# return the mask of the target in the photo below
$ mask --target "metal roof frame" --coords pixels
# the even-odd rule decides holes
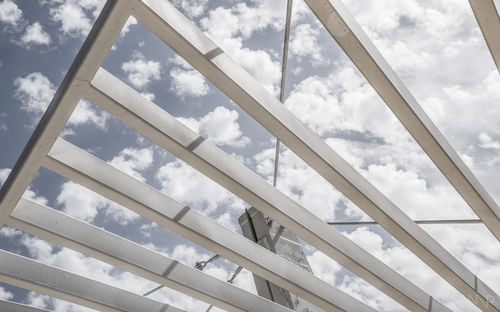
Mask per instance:
[[[494,61],[499,72],[500,72],[500,20],[499,13],[497,9],[493,0],[469,0],[472,10],[481,30]]]
[[[407,308],[413,311],[450,311],[446,307],[304,208],[218,148],[183,125],[173,117],[100,67],[104,59],[129,16],[135,17],[269,131],[416,255],[483,311],[500,311],[500,297],[438,243],[346,162],[329,146],[306,126],[167,1],[143,0],[108,0],[51,103],[0,192],[0,225],[7,224],[91,256],[230,311],[290,311],[283,307],[218,280],[122,238],[21,197],[39,168],[43,166],[81,184],[217,253],[328,311],[373,311],[373,309],[251,241],[225,228],[58,137],[80,99],[85,97],[275,220]],[[494,235],[500,240],[500,209],[435,126],[339,0],[305,0],[311,9],[415,139]],[[161,303],[3,251],[0,255],[0,280],[106,311],[137,311],[137,303],[157,307]],[[79,284],[100,288],[110,296],[126,296],[130,306],[115,306],[95,294],[87,294]],[[36,274],[36,270],[62,276],[74,288],[58,289],[57,283],[50,283],[50,275]],[[174,308],[162,306],[163,311],[182,311]],[[24,270],[26,265],[35,271]]]

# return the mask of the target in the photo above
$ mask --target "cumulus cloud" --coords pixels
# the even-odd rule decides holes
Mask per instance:
[[[22,11],[16,4],[16,3],[11,0],[3,0],[0,4],[0,22],[2,22],[8,24],[12,26],[18,26],[18,24],[22,19],[23,12]]]
[[[340,209],[339,205],[342,195],[317,173],[292,152],[289,149],[283,148],[280,154],[279,173],[277,185],[278,189],[286,194],[303,206],[315,214],[324,221],[329,221],[334,219],[336,210]],[[274,169],[274,156],[275,150],[272,148],[263,151],[254,156],[257,172],[264,176],[268,181],[272,181]]]
[[[44,1],[51,6],[50,11],[51,19],[56,22],[60,23],[62,32],[66,35],[73,37],[85,37],[89,32],[92,26],[93,21],[96,17],[104,5],[105,1],[101,0],[87,0],[83,1],[71,0],[58,0],[54,1]]]
[[[398,244],[390,243],[386,241],[378,234],[365,227],[361,227],[350,233],[342,233],[373,255],[418,286],[454,311],[480,311],[473,304],[428,267],[407,249]],[[389,311],[400,311],[401,307],[396,303],[376,289],[360,279],[356,277],[345,276],[339,287],[346,292],[373,306],[378,310]],[[489,268],[496,265],[484,260],[481,263]],[[463,259],[460,255],[456,254],[459,259]],[[453,241],[459,245],[458,239]],[[441,230],[445,227],[439,227]]]
[[[64,183],[59,194],[56,199],[56,203],[63,206],[63,210],[67,213],[77,218],[91,223],[97,216],[100,211],[107,217],[114,221],[125,225],[140,218],[138,214],[117,204],[82,186],[76,183],[70,181]],[[147,148],[142,149],[126,148],[109,162],[113,166],[129,174],[142,181],[146,180],[140,172],[150,167],[153,161],[153,154],[152,150]]]
[[[68,121],[68,124],[71,125],[77,126],[85,124],[93,124],[102,130],[106,130],[106,124],[110,117],[108,113],[104,111],[98,111],[87,99],[82,99],[79,103]]]
[[[15,94],[16,98],[21,102],[21,109],[29,113],[33,114],[38,118],[42,115],[55,94],[55,90],[53,85],[48,78],[39,72],[33,72],[24,77],[19,77],[14,80],[14,86],[16,87]]]
[[[311,61],[313,66],[318,66],[326,62],[326,61],[323,55],[323,50],[321,45],[318,41],[320,32],[318,28],[311,27],[312,24],[304,23],[297,26],[293,31],[291,35],[291,39],[289,45],[289,50],[290,56],[297,56],[300,60],[306,56]]]
[[[24,34],[23,35],[20,39],[22,43],[27,45],[31,44],[36,45],[49,45],[51,41],[50,35],[48,34],[38,22],[35,22],[27,27]]]
[[[243,40],[249,37],[257,31],[262,30],[268,27],[273,27],[278,29],[282,27],[282,11],[272,11],[270,10],[283,5],[280,1],[279,5],[276,1],[260,1],[253,7],[249,7],[245,4],[239,4],[232,8],[228,8],[218,7],[210,11],[207,16],[200,20],[202,27],[211,38],[231,57],[251,74],[270,92],[274,94],[278,94],[278,85],[281,75],[280,62],[274,58],[271,54],[263,50],[253,50],[243,46]],[[277,12],[281,18],[277,18]]]
[[[170,72],[171,82],[171,90],[177,95],[181,97],[188,96],[196,97],[208,94],[209,90],[210,90],[205,78],[196,70],[188,63],[182,58],[176,54],[175,56],[169,59],[169,62],[174,65]]]
[[[126,148],[123,150],[108,163],[113,166],[143,182],[145,181],[145,179],[140,172],[150,167],[153,162],[153,150],[150,148],[134,149],[136,148]]]
[[[177,119],[193,130],[201,135],[205,136],[212,142],[218,145],[226,145],[236,147],[244,147],[250,143],[250,139],[242,134],[238,121],[239,116],[238,111],[230,110],[222,106],[218,106],[212,111],[200,118],[185,118],[179,117]]]
[[[23,197],[25,197],[39,203],[43,205],[46,205],[48,201],[45,197],[38,195],[36,191],[31,188],[31,186],[29,186],[26,190],[23,195]],[[0,187],[4,184],[8,177],[12,169],[8,168],[1,168],[0,171]]]
[[[120,224],[125,225],[134,221],[140,218],[138,214],[115,203],[84,187],[76,183],[70,181],[62,184],[60,192],[56,199],[56,205],[63,205],[63,211],[68,214],[83,221],[90,222],[94,221],[100,211],[104,216]]]
[[[179,96],[191,96],[196,97],[204,95],[209,92],[209,88],[204,77],[197,71],[193,69],[188,70],[181,68],[176,67],[170,71],[171,81],[171,89]]]
[[[201,16],[205,11],[208,3],[208,0],[173,0],[173,4],[182,9],[188,16],[192,18]]]
[[[103,209],[107,203],[106,199],[86,188],[85,188],[78,184],[70,181],[65,183],[61,186],[61,190],[55,202],[59,205],[64,205],[63,210],[70,215],[79,219],[89,222],[95,219],[99,209]]]
[[[7,300],[12,299],[14,295],[10,292],[5,289],[6,288],[0,287],[0,299],[3,300]]]
[[[478,137],[481,144],[480,147],[487,149],[500,149],[500,143],[498,140],[494,140],[486,133],[480,133]]]
[[[55,87],[48,78],[39,72],[33,72],[24,77],[19,77],[14,80],[15,92],[15,96],[21,103],[21,110],[25,111],[31,115],[34,123],[40,118],[47,108],[55,93]],[[97,111],[87,100],[82,99],[79,103],[69,119],[68,124],[75,126],[86,124],[94,124],[99,128],[104,130],[109,116],[105,111]]]
[[[128,81],[133,85],[138,88],[144,88],[153,80],[160,80],[160,71],[161,67],[159,62],[150,60],[146,60],[144,56],[139,53],[135,53],[132,60],[126,62],[121,65],[121,69],[127,74]]]
[[[364,78],[350,66],[346,66],[334,71],[326,77],[310,76],[299,82],[294,88],[285,102],[286,107],[314,131],[321,136],[330,135],[340,132],[358,132],[377,137],[392,143],[400,143],[409,139],[409,135],[389,109],[384,104]]]
[[[161,167],[156,175],[157,180],[161,186],[161,191],[179,201],[199,210],[208,215],[216,212],[218,208],[224,208],[237,213],[242,213],[245,206],[243,202],[238,198],[199,172],[180,160],[176,160],[168,163]],[[236,222],[235,218],[232,222]]]
[[[123,37],[130,31],[131,26],[138,24],[138,22],[136,18],[132,16],[130,16],[125,24],[122,29],[120,33],[120,36]]]

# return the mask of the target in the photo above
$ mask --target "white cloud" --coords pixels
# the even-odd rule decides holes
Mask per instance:
[[[92,309],[81,306],[65,301],[44,295],[32,291],[28,293],[27,300],[27,305],[43,309],[48,309],[53,306],[55,312],[98,312]]]
[[[480,311],[462,295],[428,267],[407,249],[399,245],[387,246],[381,236],[369,230],[365,227],[361,227],[350,233],[342,233],[347,237],[405,277],[454,311]],[[400,311],[401,307],[396,303],[376,289],[360,279],[346,276],[339,287],[346,292],[373,306],[378,310],[391,311]],[[488,260],[483,260],[481,263],[489,268],[495,268],[498,264],[488,263]],[[460,245],[459,238],[453,239],[455,244]],[[455,235],[456,233],[451,230],[448,235]],[[443,229],[447,227],[440,226],[435,228]],[[468,233],[459,237],[465,237]]]
[[[208,0],[174,0],[173,2],[176,6],[181,8],[188,16],[192,18],[201,16],[205,11],[207,6]]]
[[[218,208],[224,209],[231,212],[242,213],[245,205],[241,200],[208,178],[180,160],[177,160],[166,164],[159,169],[156,178],[161,183],[161,191],[179,201],[199,210],[208,215],[216,212]],[[232,222],[236,222],[235,218]]]
[[[85,99],[81,99],[79,103],[68,121],[68,124],[71,125],[77,126],[85,124],[92,124],[96,125],[99,129],[105,130],[107,121],[109,120],[110,116],[107,112],[103,111],[97,111],[92,105],[92,104]]]
[[[191,96],[195,97],[204,95],[209,92],[209,87],[207,83],[205,78],[180,56],[177,54],[168,60],[174,65],[170,73],[172,79],[171,84],[171,89],[179,96]]]
[[[51,41],[50,35],[43,29],[43,28],[38,21],[27,27],[25,32],[21,38],[21,42],[24,44],[49,45]]]
[[[179,117],[177,119],[193,130],[201,135],[206,136],[208,140],[218,145],[226,145],[236,147],[244,147],[250,143],[250,139],[242,134],[238,121],[239,116],[238,111],[230,110],[222,106],[218,106],[212,111],[208,113],[204,116],[198,119],[192,118],[185,118]]]
[[[70,215],[88,222],[92,222],[101,211],[107,217],[114,221],[124,225],[137,220],[141,217],[131,210],[127,209],[76,183],[70,181],[64,183],[59,194],[56,199],[56,203],[63,206],[63,210]],[[113,166],[136,178],[141,181],[146,181],[140,172],[150,167],[153,161],[153,153],[152,149],[146,148],[141,149],[125,148],[108,163]]]
[[[498,294],[500,291],[500,272],[498,268],[500,264],[500,247],[497,240],[487,229],[484,225],[471,225],[465,226],[461,225],[435,226],[428,225],[424,228],[429,233],[463,263],[484,282],[488,285]]]
[[[118,223],[124,225],[137,220],[141,217],[134,212],[115,203],[84,187],[71,181],[64,183],[61,187],[61,191],[56,199],[56,203],[59,205],[63,205],[63,211],[72,216],[87,222],[91,222],[95,220],[99,212],[102,212],[105,216]]]
[[[257,31],[262,30],[270,26],[278,29],[282,27],[282,11],[269,11],[277,7],[281,7],[284,3],[273,1],[259,1],[255,7],[249,7],[245,4],[239,4],[230,9],[219,7],[210,11],[207,17],[201,19],[200,23],[210,37],[231,57],[243,67],[271,93],[277,95],[278,93],[278,84],[281,77],[281,71],[280,62],[273,59],[271,54],[263,50],[253,50],[243,47],[243,40],[248,38]],[[277,17],[279,13],[280,18]]]
[[[55,93],[55,87],[48,78],[39,72],[35,72],[23,77],[19,77],[14,80],[15,92],[15,96],[21,103],[21,109],[32,115],[33,121],[37,121],[45,111],[53,97]],[[106,127],[106,123],[110,116],[104,111],[98,112],[87,100],[82,99],[69,119],[68,124],[75,126],[86,124],[94,124],[99,128],[104,130]]]
[[[385,105],[367,82],[350,65],[336,70],[326,77],[310,76],[296,85],[285,102],[286,107],[314,131],[321,136],[346,131],[352,131],[374,135],[392,143],[400,143],[408,140],[409,136],[402,126],[392,113]]]
[[[339,264],[323,253],[319,251],[316,251],[306,257],[310,265],[311,269],[315,276],[319,277],[331,285],[335,285],[337,281],[337,276],[341,269],[341,267]]]
[[[143,55],[139,53],[135,53],[133,60],[126,62],[121,65],[121,69],[128,74],[128,81],[136,87],[139,88],[144,88],[149,84],[151,80],[160,80],[160,71],[161,67],[159,62],[149,60],[149,61],[145,59]]]
[[[155,95],[154,93],[144,92],[142,92],[140,93],[150,101],[154,101],[156,96]]]
[[[110,265],[78,253],[66,248],[58,250],[55,246],[37,238],[29,237],[25,235],[21,240],[23,245],[27,247],[30,255],[38,261],[64,269],[138,294],[142,294],[156,287],[157,284],[127,272],[124,272]],[[193,311],[206,309],[207,304],[193,298],[164,287],[164,288],[149,297],[187,310]],[[55,311],[60,312],[86,312],[91,310],[60,300],[41,295],[32,292],[28,297],[28,304],[44,308],[54,305]],[[168,256],[186,264],[191,266],[197,261],[207,259],[208,255],[202,253],[198,253],[192,246],[184,245],[179,245],[174,247],[171,253],[167,253]],[[224,280],[228,278],[229,272],[218,264],[215,263],[207,267],[206,273]],[[164,252],[164,250],[159,250],[149,243],[148,247],[160,252]]]
[[[143,182],[145,181],[145,179],[140,172],[150,167],[153,162],[153,150],[150,148],[137,149],[133,148],[125,148],[116,156],[108,163],[111,165],[130,175]]]
[[[15,95],[18,100],[21,101],[21,109],[29,113],[31,113],[37,118],[41,117],[41,116],[49,104],[55,94],[55,90],[53,85],[48,78],[39,72],[35,72],[23,77],[19,77],[14,80],[14,84],[16,88]]]
[[[41,196],[38,195],[36,191],[35,191],[29,186],[24,193],[23,196],[24,197],[28,198],[43,205],[46,205],[48,201],[45,197]],[[11,171],[11,169],[9,168],[4,168],[0,169],[0,186],[2,186],[5,182]]]
[[[10,292],[5,289],[6,288],[0,287],[0,299],[3,300],[7,300],[12,299],[14,295]]]
[[[498,140],[494,140],[486,133],[480,133],[478,137],[481,144],[480,147],[486,149],[500,149],[500,143]]]
[[[441,184],[437,183],[430,185],[416,173],[409,170],[398,169],[394,164],[370,164],[366,172],[362,171],[369,180],[398,206],[402,210],[414,219],[446,219],[455,217],[458,218],[475,218],[475,214],[470,209],[467,205],[453,190],[450,185],[445,183]]]
[[[125,24],[122,29],[120,33],[120,36],[123,37],[130,31],[130,27],[137,24],[138,22],[136,18],[132,16],[130,16]]]
[[[6,180],[11,171],[11,169],[9,168],[4,168],[0,169],[0,185],[4,185],[2,184],[5,183]]]
[[[280,153],[279,174],[277,184],[277,188],[306,208],[325,221],[329,221],[334,219],[336,210],[341,199],[342,195],[335,189],[317,173],[292,152],[283,146]],[[265,177],[268,181],[272,181],[274,167],[275,151],[273,147],[265,150],[254,156],[256,164],[256,171]]]
[[[309,23],[304,23],[297,26],[294,30],[291,35],[291,39],[289,45],[289,50],[290,56],[297,56],[300,61],[307,56],[311,61],[313,66],[318,66],[325,63],[326,61],[323,55],[323,50],[321,44],[319,44],[318,39],[320,33],[318,28],[313,28]]]
[[[20,21],[22,20],[22,16],[23,12],[19,8],[13,1],[9,0],[3,0],[0,4],[0,21],[9,24],[13,26],[17,26]]]
[[[50,13],[52,20],[56,21],[61,23],[61,29],[64,34],[74,37],[85,37],[89,32],[92,26],[93,19],[97,16],[106,1],[100,0],[87,0],[83,1],[73,0],[57,0],[55,1],[45,1],[51,6]],[[88,14],[89,11],[92,14]]]
[[[106,199],[88,189],[85,188],[71,181],[64,183],[61,187],[61,191],[56,200],[57,205],[64,205],[64,211],[70,215],[79,219],[89,222],[93,220],[97,215],[99,209],[103,209],[106,205],[108,203]]]
[[[192,96],[196,97],[204,95],[209,92],[209,88],[204,77],[197,71],[193,69],[187,70],[177,67],[175,67],[170,71],[170,75],[172,79],[171,84],[171,89],[179,96]]]

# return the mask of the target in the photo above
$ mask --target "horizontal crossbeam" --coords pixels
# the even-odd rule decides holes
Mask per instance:
[[[9,312],[51,312],[48,310],[33,307],[18,303],[4,300],[0,300],[0,311]]]
[[[458,219],[454,220],[415,220],[414,222],[418,224],[436,225],[437,224],[481,224],[482,222],[481,220],[475,219]],[[329,221],[331,222],[326,222],[330,225],[361,225],[359,226],[366,225],[377,225],[378,223],[374,221]]]
[[[469,0],[472,9],[475,17],[478,23],[497,68],[500,74],[500,19],[498,11],[495,5],[494,0]]]
[[[128,1],[108,0],[62,82],[53,99],[44,114],[0,191],[0,226],[2,226],[39,169],[41,160],[48,152],[56,138],[63,129],[82,96],[82,90],[86,87],[107,54],[128,18],[134,2]]]
[[[119,170],[62,139],[58,139],[44,161],[44,166],[53,171],[72,180],[169,229],[229,260],[242,266],[272,282],[329,311],[374,311],[369,307],[281,257],[219,224],[211,219],[172,199],[159,191]],[[152,112],[153,116],[158,112]],[[168,121],[165,126],[169,126]]]
[[[251,170],[191,130],[165,111],[101,68],[91,83],[95,89],[90,89],[86,97],[124,122],[146,137],[150,139],[253,206],[332,258],[359,276],[377,286],[388,295],[415,311],[426,311],[431,297],[376,258],[351,241],[306,209],[271,185]],[[50,151],[49,156],[55,158],[56,154]],[[440,305],[436,301],[435,306]]]
[[[340,0],[305,0],[309,7],[372,86],[429,157],[496,238],[500,241],[500,209],[478,180],[439,130],[427,115],[414,97],[361,28]],[[495,8],[489,8],[489,15],[496,15],[496,20],[492,19],[488,24],[494,26],[498,31],[490,33],[496,42],[500,43],[500,24]],[[492,0],[470,1],[480,7],[492,7],[488,4]]]
[[[30,200],[22,198],[14,210],[8,224],[23,231],[72,249],[110,264],[198,299],[230,311],[238,311],[259,312],[263,311],[286,312],[291,310],[213,277],[161,254],[118,236]]]
[[[131,292],[91,279],[18,255],[0,249],[0,281],[9,284],[58,298],[104,312],[117,312],[121,311],[132,312],[156,311],[169,312],[185,312],[185,311]]]
[[[424,262],[482,310],[500,312],[500,297],[489,288],[468,269],[395,205],[364,177],[352,167],[318,136],[289,111],[248,73],[227,55],[199,29],[169,3],[149,0],[142,0],[143,6],[137,7],[132,14],[147,27],[250,115],[360,208]],[[303,223],[310,225],[317,221],[311,221],[312,216],[299,215],[291,221],[289,216],[293,214],[293,209],[286,207],[285,223],[274,217],[274,211],[267,211],[270,202],[251,204],[333,258],[339,257],[335,246],[317,238],[333,236],[320,226],[308,229],[313,232],[326,231],[320,235],[313,235],[309,232],[303,232],[296,225]],[[333,8],[327,0],[309,0],[308,4],[314,4],[313,10],[332,31],[343,31],[344,27],[336,28],[335,19],[331,19]],[[404,298],[400,294],[405,291],[391,278],[386,280],[388,285],[379,289],[390,289],[386,293],[404,305],[411,296]],[[481,219],[485,222],[500,221],[489,207],[485,210],[493,220]],[[418,304],[409,309],[428,309],[428,303],[417,300]],[[102,92],[115,93],[115,90],[108,90],[105,84],[100,88]],[[209,176],[208,170],[203,170],[202,166],[191,165]],[[203,157],[213,163],[219,163],[208,154]],[[238,175],[232,167],[226,174]],[[124,99],[117,102],[130,103],[130,99]],[[201,143],[194,152],[197,152],[205,144]],[[247,196],[238,196],[250,203]],[[381,281],[372,280],[374,286]],[[116,98],[123,98],[121,95],[112,95]],[[235,186],[227,185],[230,191]],[[351,253],[347,249],[342,255]],[[498,299],[491,303],[489,298]],[[223,168],[224,163],[218,167]]]

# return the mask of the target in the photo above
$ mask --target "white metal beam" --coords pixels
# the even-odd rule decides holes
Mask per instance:
[[[495,5],[493,0],[469,0],[472,9],[488,47],[496,65],[498,71],[500,72],[500,19],[498,11]]]
[[[295,116],[285,108],[247,72],[227,55],[200,30],[167,1],[142,0],[143,5],[136,8],[132,14],[154,33],[269,131],[278,138],[300,157],[367,214],[464,295],[484,311],[500,311],[500,297],[485,285],[470,271],[353,168]],[[326,0],[308,0],[307,2],[329,30],[343,38],[349,34],[345,24],[338,24],[343,20],[336,20],[332,5]],[[469,171],[468,182],[459,185],[472,186],[469,182],[473,177],[468,168],[463,163],[463,171],[455,170],[453,177],[448,176],[455,183],[466,176],[455,173]],[[481,219],[486,223],[497,222],[496,231],[500,231],[500,222],[489,205],[484,211],[490,219]],[[418,105],[411,108],[419,110],[433,128],[435,136],[440,136],[441,143],[448,144]],[[428,153],[438,150],[444,151],[432,135],[428,138],[433,148]],[[360,59],[361,64],[374,63],[368,54],[364,53]],[[426,129],[416,115],[410,114],[421,129]],[[383,76],[377,66],[374,75],[376,82]],[[394,88],[378,89],[385,98],[384,92],[394,93]],[[263,205],[254,206],[274,219],[272,214],[263,210]],[[446,158],[455,165],[461,161],[457,154],[457,159]],[[293,222],[312,222],[302,216]],[[352,50],[362,50],[361,45],[352,43]],[[307,241],[316,238],[302,236],[306,233],[296,233]],[[406,105],[402,111],[407,114],[411,107]],[[403,85],[397,85],[407,92],[407,96],[412,97]],[[480,200],[489,198],[485,191]],[[285,223],[276,219],[281,224],[296,231]],[[440,153],[437,160],[443,158],[446,154]],[[489,302],[489,298],[497,298],[494,303]],[[457,153],[450,147],[449,153]],[[325,246],[320,250],[328,250],[329,246]],[[479,183],[473,189],[478,191]],[[401,299],[400,294],[394,297]],[[395,282],[390,283],[394,288]],[[346,10],[345,15],[350,17]]]
[[[279,256],[184,205],[170,198],[161,192],[117,169],[62,139],[58,139],[42,164],[49,169],[87,187],[92,190],[110,199],[212,251],[231,261],[240,265],[328,311],[375,311],[364,304]],[[158,112],[150,111],[153,115]]]
[[[250,312],[259,312],[263,311],[276,312],[290,312],[291,310],[271,301],[248,292],[231,284],[210,276],[194,268],[185,265],[147,248],[84,222],[30,200],[22,198],[12,213],[8,225],[95,258],[170,288],[229,311]]]
[[[340,0],[305,0],[313,12],[368,81],[425,152],[496,238],[500,241],[500,208],[491,197],[421,107],[413,96],[396,74],[345,7]],[[483,25],[488,25],[490,37],[495,38],[490,46],[493,47],[500,43],[500,22],[495,8],[487,4],[492,0],[471,1],[473,7],[490,8],[487,10],[481,10],[481,17],[488,11],[488,15],[496,14],[495,18],[489,19]],[[500,54],[500,45],[497,50]]]
[[[94,74],[104,59],[129,16],[130,12],[134,5],[133,1],[127,1],[109,0],[105,5],[67,73],[64,79],[22,153],[0,191],[0,226],[4,224],[8,216],[19,200],[38,170],[42,159],[48,152],[56,138],[63,129],[76,106],[82,96],[82,90],[87,87]]]
[[[16,286],[31,290],[101,311],[110,312],[116,312],[120,311],[133,312],[155,311],[168,312],[185,312],[185,311],[131,292],[66,271],[25,257],[2,250],[0,250],[0,281]]]
[[[4,300],[0,300],[0,311],[5,312],[51,312],[48,310],[33,307],[18,303]]]
[[[426,311],[432,298],[400,275],[328,225],[306,209],[268,183],[255,173],[191,130],[165,111],[103,69],[100,69],[91,83],[96,89],[90,89],[86,97],[142,134],[178,157],[241,198],[302,238],[359,276],[363,278],[411,310],[416,311]],[[55,149],[48,154],[52,158],[61,158]],[[437,312],[440,304],[435,301],[434,305]],[[66,156],[66,163],[75,157]],[[73,168],[76,163],[69,162]]]

